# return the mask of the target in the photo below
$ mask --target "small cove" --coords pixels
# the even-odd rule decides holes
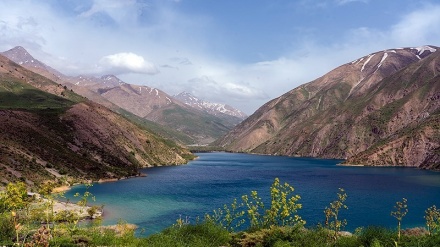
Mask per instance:
[[[146,235],[158,232],[171,225],[180,217],[194,223],[199,215],[202,219],[204,214],[231,202],[235,199],[256,189],[267,204],[269,200],[269,187],[277,176],[282,183],[287,182],[295,188],[295,194],[300,194],[303,207],[299,213],[310,227],[324,220],[323,210],[331,201],[335,200],[338,188],[344,188],[349,196],[346,203],[350,209],[341,212],[341,216],[349,221],[346,229],[351,231],[360,226],[377,225],[391,228],[396,226],[395,219],[389,215],[396,201],[407,198],[409,211],[403,222],[403,227],[424,226],[424,211],[433,204],[440,206],[440,173],[409,168],[383,167],[360,167],[338,166],[339,160],[334,160],[224,153],[198,153],[199,158],[186,165],[181,166],[148,168],[141,171],[149,176],[105,183],[95,184],[90,190],[96,197],[96,205],[104,204],[106,213],[103,224],[115,224],[121,219],[134,224],[145,230]],[[75,202],[73,195],[77,192],[81,194],[84,190],[84,186],[74,186],[65,196]]]

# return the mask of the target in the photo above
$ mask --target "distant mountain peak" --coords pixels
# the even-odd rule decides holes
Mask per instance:
[[[117,77],[114,75],[104,75],[99,79],[102,79],[104,84],[106,84],[110,83],[114,85],[121,85],[125,83],[125,82],[121,80]]]
[[[224,114],[240,118],[240,119],[244,119],[248,116],[247,115],[241,111],[230,106],[225,104],[215,103],[208,102],[198,98],[191,94],[191,93],[183,91],[183,92],[173,96],[175,98],[192,107],[197,109],[206,111],[211,114],[214,115],[221,113]]]
[[[47,69],[47,66],[36,59],[24,48],[21,46],[17,46],[15,47],[2,53],[6,57],[20,65],[38,68]]]

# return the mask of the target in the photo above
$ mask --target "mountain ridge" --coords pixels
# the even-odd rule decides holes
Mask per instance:
[[[55,70],[34,58],[22,47],[16,47],[2,53],[2,54],[19,63],[36,73],[51,79],[89,99],[103,105],[116,112],[125,114],[128,112],[146,120],[157,124],[148,123],[147,125],[151,126],[162,135],[185,144],[208,144],[221,136],[231,129],[243,119],[233,116],[229,116],[220,112],[215,114],[187,105],[158,89],[142,85],[137,85],[125,83],[114,75],[104,75],[100,77],[80,75],[78,76],[67,76]],[[33,61],[32,65],[24,61]],[[147,90],[150,94],[145,94]],[[33,66],[34,63],[39,66]]]
[[[216,103],[214,103],[200,99],[193,95],[185,91],[173,96],[173,97],[177,99],[186,104],[198,109],[206,111],[214,115],[220,114],[224,114],[239,118],[239,119],[244,120],[247,116],[245,113],[226,104]]]
[[[173,165],[186,163],[192,156],[188,150],[161,138],[103,106],[81,97],[65,87],[47,78],[28,70],[6,58],[0,55],[0,119],[2,123],[0,127],[0,183],[4,185],[9,182],[21,180],[32,186],[51,180],[60,183],[67,179],[71,182],[109,178],[116,179],[140,174],[138,169],[142,167],[162,165]]]
[[[408,100],[414,103],[418,111],[427,112],[432,116],[437,114],[438,104],[433,107],[424,106],[416,100],[420,90],[425,90],[425,97],[435,97],[438,92],[438,71],[439,63],[427,64],[430,60],[438,57],[440,52],[436,46],[424,46],[417,48],[391,49],[373,53],[338,67],[313,81],[300,86],[265,104],[228,134],[214,143],[230,150],[267,154],[305,156],[346,159],[352,164],[422,166],[427,168],[438,167],[438,161],[427,164],[419,161],[423,157],[427,159],[436,152],[440,143],[430,140],[430,154],[419,152],[414,163],[408,163],[413,160],[405,155],[405,161],[387,160],[382,164],[371,159],[355,159],[356,155],[367,150],[409,127],[412,122],[411,117],[417,116],[414,109],[408,113],[409,106],[404,104]],[[399,120],[396,116],[405,116],[405,121]],[[401,151],[394,151],[394,155],[403,155]],[[418,75],[417,70],[424,71],[424,75]],[[397,81],[404,80],[403,88]],[[437,135],[438,129],[433,128],[433,134]],[[419,78],[426,78],[426,82],[420,82]]]

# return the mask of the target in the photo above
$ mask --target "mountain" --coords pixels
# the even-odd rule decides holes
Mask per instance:
[[[31,55],[21,46],[17,46],[7,51],[0,53],[1,54],[18,64],[33,72],[48,78],[62,86],[64,86],[68,89],[73,91],[78,94],[104,106],[105,106],[115,112],[121,114],[132,121],[147,128],[152,130],[156,133],[160,134],[162,137],[183,143],[195,143],[194,137],[189,136],[186,134],[140,117],[120,107],[102,96],[98,93],[99,89],[103,90],[120,85],[123,83],[120,79],[112,75],[105,75],[101,77],[85,76],[68,76],[63,74],[38,60]]]
[[[0,123],[0,183],[4,185],[13,181],[22,180],[33,186],[48,180],[61,182],[67,178],[72,182],[92,179],[97,180],[103,178],[119,178],[136,175],[141,167],[182,164],[192,157],[191,153],[187,150],[154,134],[140,125],[131,122],[105,107],[78,95],[65,87],[45,77],[30,71],[0,55]]]
[[[409,166],[431,169],[440,169],[440,51],[438,47],[429,46],[393,49],[373,53],[341,66],[313,81],[300,86],[265,104],[252,115],[215,143],[229,150],[267,154],[346,159],[345,164],[362,165]]]
[[[213,103],[206,101],[200,99],[187,92],[183,92],[173,96],[174,98],[179,100],[187,105],[200,110],[205,111],[213,115],[221,115],[225,114],[234,117],[238,118],[240,120],[238,123],[245,119],[247,115],[241,111],[230,106],[225,104]]]
[[[225,134],[235,126],[240,121],[235,118],[228,115],[215,116],[189,106],[175,99],[161,90],[151,87],[124,83],[114,87],[106,88],[102,87],[100,88],[96,87],[94,88],[101,96],[122,108],[138,116],[165,126],[183,133],[189,137],[185,142],[187,144],[207,144],[211,142]]]
[[[118,107],[95,92],[87,88],[82,86],[78,86],[78,81],[81,81],[81,76],[73,77],[65,75],[40,61],[32,56],[27,50],[20,46],[17,46],[9,50],[1,53],[0,54],[6,57],[16,63],[33,72],[43,76],[70,89],[74,91],[78,94],[107,107],[115,111],[119,111]]]
[[[140,124],[147,126],[166,138],[186,144],[207,144],[211,142],[225,134],[241,121],[242,119],[225,114],[212,114],[206,111],[191,107],[177,100],[165,93],[157,89],[145,86],[141,86],[128,84],[113,75],[105,75],[101,77],[88,76],[84,75],[76,76],[66,76],[32,57],[23,47],[18,46],[1,54],[7,57],[13,61],[34,72],[46,77],[63,86],[93,101],[105,106],[113,111],[124,115]]]

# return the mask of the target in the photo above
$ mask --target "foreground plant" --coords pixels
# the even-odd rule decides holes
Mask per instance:
[[[340,230],[347,225],[347,221],[346,219],[340,220],[339,217],[339,213],[341,209],[348,209],[348,206],[344,204],[347,198],[347,195],[344,189],[340,188],[339,187],[339,191],[337,194],[338,199],[330,203],[329,207],[326,207],[324,211],[325,217],[326,218],[325,222],[325,226],[330,230],[334,232],[333,240],[337,240]]]
[[[266,209],[266,207],[261,197],[260,198],[257,191],[251,191],[251,195],[245,195],[241,196],[242,202],[238,203],[236,198],[230,206],[226,205],[222,208],[217,209],[210,215],[206,215],[207,219],[216,222],[231,232],[238,228],[242,225],[246,223],[246,215],[251,230],[255,230],[264,228],[268,228],[272,226],[283,226],[304,225],[306,222],[297,214],[298,210],[302,208],[302,205],[297,202],[301,199],[299,195],[293,195],[294,188],[287,183],[281,184],[278,178],[275,179],[270,189],[271,199],[270,207]]]
[[[402,220],[406,215],[408,212],[407,203],[407,199],[403,197],[402,201],[397,201],[395,206],[394,207],[395,211],[392,211],[390,215],[397,219],[398,223],[398,228],[397,226],[398,234],[398,242],[400,242],[401,236],[401,224]]]
[[[89,189],[94,185],[90,184],[85,184],[86,189],[84,193],[82,195],[78,193],[75,194],[74,197],[80,197],[80,199],[77,203],[80,207],[79,214],[75,214],[76,218],[73,222],[73,228],[70,230],[75,231],[77,228],[78,224],[81,219],[81,215],[85,212],[85,209],[87,205],[89,198],[93,201],[97,200],[96,199],[90,191],[89,193]]]
[[[440,209],[437,209],[435,205],[433,205],[425,211],[425,215],[424,217],[426,221],[426,225],[430,236],[436,233],[440,230]]]

